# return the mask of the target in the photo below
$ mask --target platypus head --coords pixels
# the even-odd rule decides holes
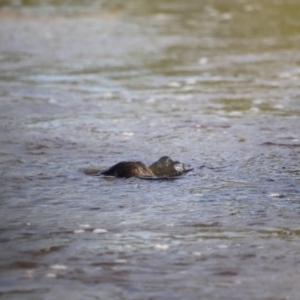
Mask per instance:
[[[167,156],[162,156],[159,160],[155,162],[151,165],[149,167],[153,173],[157,176],[174,176],[179,175],[185,171],[185,169],[184,164],[181,163],[177,161],[174,162],[171,158]]]

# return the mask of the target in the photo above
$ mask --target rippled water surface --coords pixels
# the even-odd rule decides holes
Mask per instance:
[[[65,1],[64,6],[58,1],[5,1],[0,1],[0,218],[0,298],[7,299],[270,299],[299,299],[300,289],[300,61],[300,2],[295,0],[253,1],[240,0],[164,1],[129,0],[125,1]],[[175,181],[154,181],[97,177],[84,175],[86,170],[102,170],[122,160],[139,160],[149,165],[165,154],[195,169]]]

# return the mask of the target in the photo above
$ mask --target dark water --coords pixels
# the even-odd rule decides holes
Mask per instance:
[[[0,224],[0,299],[299,299],[300,261],[300,42],[300,2],[295,0],[259,1],[220,0],[208,1],[128,1],[65,1],[63,5],[58,1],[0,1],[0,193],[1,197]],[[149,165],[165,154],[195,169],[176,181],[155,181],[93,177],[83,174],[86,169],[104,169],[122,160],[140,160]]]

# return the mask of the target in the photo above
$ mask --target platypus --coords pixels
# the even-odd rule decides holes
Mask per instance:
[[[142,162],[138,161],[126,161],[120,162],[106,170],[102,172],[98,173],[98,175],[113,176],[122,178],[139,177],[147,178],[156,177],[169,177],[178,176],[191,170],[192,169],[186,170],[184,164],[177,161],[173,161],[169,156],[163,156],[157,161],[152,164],[148,167]]]

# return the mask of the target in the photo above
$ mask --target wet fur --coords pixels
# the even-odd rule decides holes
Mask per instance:
[[[118,163],[107,170],[103,172],[101,172],[102,175],[109,176],[113,176],[122,178],[139,177],[139,176],[146,177],[154,177],[155,175],[151,170],[151,169],[147,167],[144,163],[138,161],[136,162],[122,162]]]
[[[172,159],[167,156],[163,156],[157,161],[148,167],[143,163],[139,161],[129,162],[131,161],[125,161],[118,163],[110,168],[104,171],[97,174],[98,175],[112,176],[122,178],[139,177],[143,179],[153,179],[170,178],[182,175],[182,174],[190,171],[193,169],[186,170],[184,164],[177,161],[173,161]],[[181,170],[179,171],[175,167],[176,163],[181,165]]]

